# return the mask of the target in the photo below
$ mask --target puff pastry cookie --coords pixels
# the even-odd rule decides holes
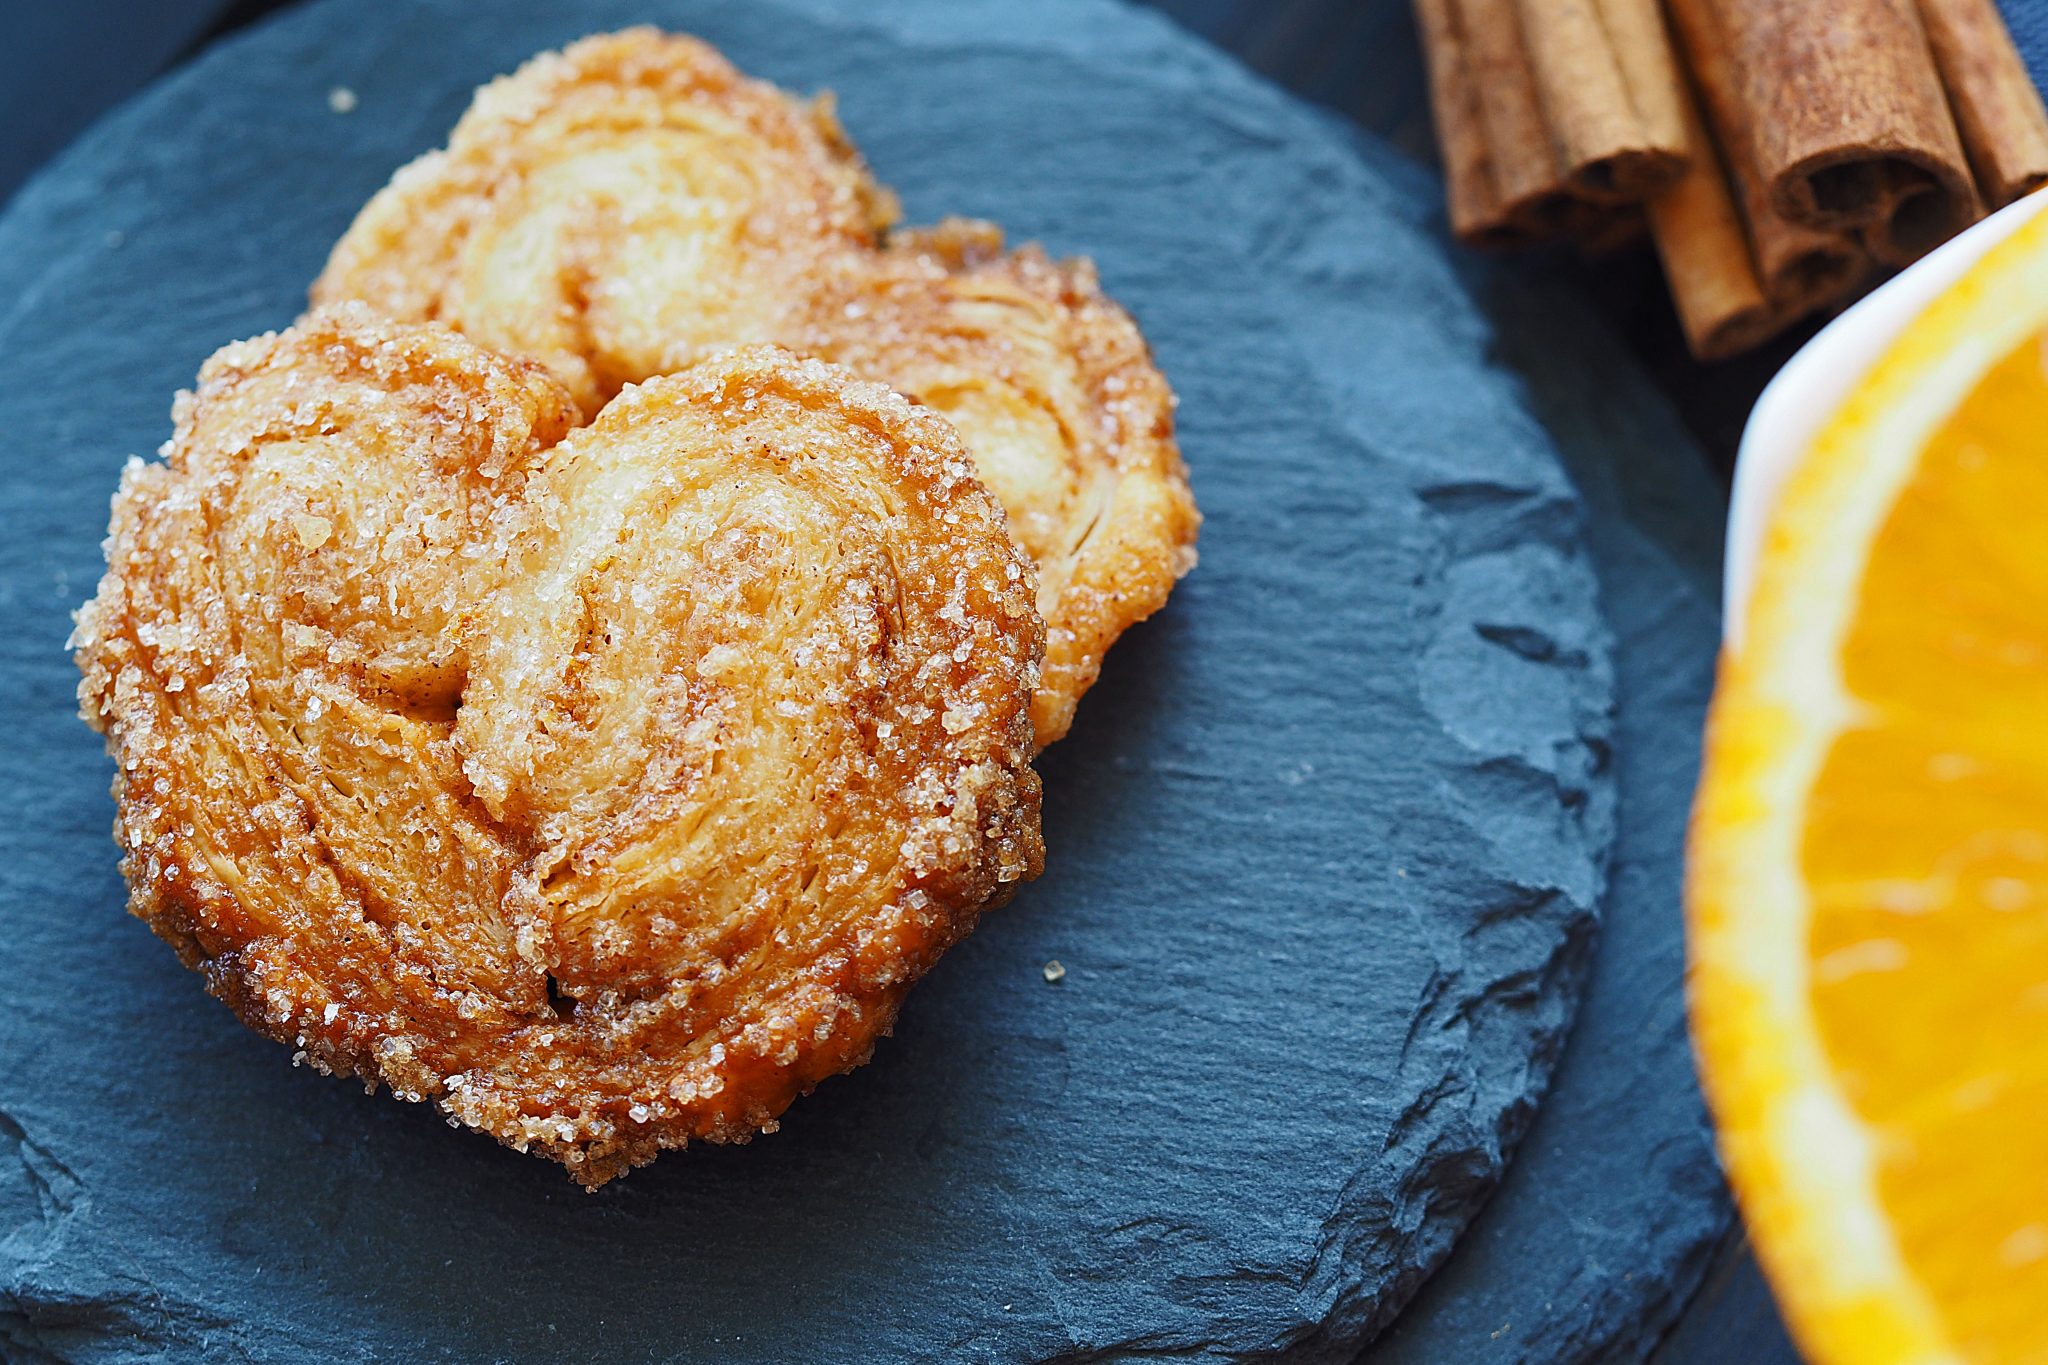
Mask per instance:
[[[829,111],[745,78],[698,40],[639,29],[583,40],[484,87],[442,150],[399,172],[343,237],[312,294],[316,302],[359,299],[400,320],[443,320],[489,346],[538,357],[592,410],[620,386],[678,367],[710,345],[767,339],[839,360],[951,417],[1038,566],[1050,649],[1033,717],[1040,746],[1064,736],[1109,647],[1127,627],[1157,610],[1191,564],[1199,519],[1173,433],[1173,399],[1132,319],[1105,296],[1087,262],[1054,263],[1033,249],[1006,255],[991,224],[955,222],[930,232],[887,235],[895,201],[873,183]]]
[[[321,1069],[381,1084],[597,1184],[690,1139],[746,1140],[819,1080],[863,1062],[915,979],[1042,863],[1029,708],[1044,642],[1033,576],[948,423],[880,386],[774,348],[739,349],[628,390],[584,427],[569,393],[541,366],[496,356],[442,326],[389,324],[348,306],[218,353],[180,402],[165,461],[130,463],[115,502],[107,573],[76,629],[82,709],[116,757],[120,840],[134,908],[245,1021]]]

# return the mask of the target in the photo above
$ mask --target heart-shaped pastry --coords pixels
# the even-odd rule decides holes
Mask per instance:
[[[1193,560],[1199,518],[1173,434],[1173,398],[1133,320],[1103,293],[1088,262],[1055,263],[1033,248],[1007,254],[994,225],[956,220],[929,232],[888,233],[895,200],[873,182],[824,102],[803,103],[739,73],[705,43],[644,28],[585,39],[482,88],[442,149],[406,167],[362,209],[312,290],[315,302],[359,300],[396,319],[442,321],[490,347],[541,359],[592,409],[620,386],[685,365],[707,346],[768,340],[837,361],[950,417],[1040,568],[1039,606],[1049,627],[1046,665],[1033,716],[1039,745],[1061,738],[1117,636],[1161,607]]]
[[[821,1079],[863,1062],[916,978],[1042,862],[1029,708],[1044,643],[1033,574],[947,422],[839,369],[771,348],[740,349],[625,391],[583,428],[568,392],[540,366],[490,353],[441,326],[388,324],[347,306],[218,353],[179,404],[163,463],[131,462],[115,501],[107,576],[77,619],[82,708],[117,760],[118,831],[134,908],[246,1021],[321,1069],[378,1082],[597,1184],[688,1139],[745,1140]]]

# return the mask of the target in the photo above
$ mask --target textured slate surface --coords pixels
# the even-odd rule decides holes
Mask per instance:
[[[97,115],[164,67],[184,47],[205,32],[227,0],[153,0],[141,23],[131,0],[68,0],[62,5],[10,5],[5,30],[17,76],[0,86],[0,160],[0,202],[43,161],[56,153]]]
[[[1724,494],[1671,410],[1642,382],[1636,364],[1573,299],[1518,272],[1473,270],[1475,289],[1495,324],[1500,363],[1523,378],[1535,413],[1550,431],[1587,506],[1590,543],[1615,644],[1617,710],[1614,765],[1620,820],[1591,983],[1550,1094],[1501,1185],[1450,1259],[1364,1358],[1371,1365],[1434,1365],[1438,1362],[1533,1365],[1643,1360],[1686,1306],[1733,1219],[1694,1071],[1683,1002],[1682,850],[1719,639],[1719,590]]]
[[[0,542],[0,699],[16,722],[0,771],[0,1343],[26,1359],[345,1358],[1105,1359],[1161,1353],[1342,1359],[1413,1290],[1493,1184],[1553,1065],[1583,977],[1612,811],[1605,766],[1609,675],[1574,495],[1405,190],[1367,169],[1316,120],[1162,25],[1102,4],[830,4],[504,3],[483,10],[447,3],[321,5],[229,43],[110,120],[19,197],[0,227],[0,407],[12,534]],[[1183,434],[1208,519],[1201,567],[1164,617],[1122,644],[1072,737],[1046,758],[1052,870],[927,981],[875,1065],[801,1103],[773,1141],[673,1157],[596,1196],[413,1108],[289,1069],[284,1052],[241,1031],[118,905],[103,757],[70,713],[65,611],[89,590],[117,465],[163,438],[168,395],[218,342],[287,321],[333,235],[398,160],[438,141],[475,81],[579,32],[646,17],[706,33],[748,67],[794,86],[838,88],[846,121],[916,218],[983,212],[1062,251],[1088,251],[1145,324],[1183,398]],[[328,112],[330,84],[359,92],[356,114]]]

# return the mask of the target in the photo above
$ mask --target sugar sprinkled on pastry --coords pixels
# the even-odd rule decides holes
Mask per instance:
[[[1040,568],[1040,605],[1049,629],[1044,677],[1033,706],[1041,746],[1066,735],[1079,699],[1097,679],[1105,653],[1127,627],[1163,607],[1177,579],[1193,566],[1198,517],[1173,435],[1172,395],[1129,316],[1102,293],[1088,261],[1053,262],[1035,247],[1004,253],[999,231],[986,223],[952,220],[930,231],[899,234],[888,250],[865,258],[824,287],[791,344],[875,378],[946,415],[975,456],[979,475],[1009,511],[1011,531]]]
[[[439,325],[394,325],[347,306],[218,353],[178,405],[164,462],[131,462],[115,500],[108,572],[76,628],[83,711],[112,751],[130,904],[245,1021],[320,1068],[383,1084],[515,1147],[551,1156],[591,1186],[691,1139],[746,1140],[822,1079],[865,1061],[913,981],[1042,862],[1029,707],[1044,642],[1033,577],[947,422],[837,368],[771,348],[739,349],[629,390],[581,429],[569,394],[540,366],[491,354]]]
[[[1061,738],[1117,636],[1161,606],[1192,563],[1199,519],[1173,435],[1173,399],[1132,319],[1104,295],[1088,262],[1053,262],[1033,248],[1005,255],[997,228],[967,221],[888,238],[894,200],[874,185],[825,104],[806,104],[738,74],[701,41],[637,29],[583,40],[484,87],[441,151],[401,171],[342,238],[314,291],[315,300],[360,299],[401,320],[443,320],[488,345],[534,356],[559,374],[589,412],[620,386],[672,369],[713,343],[771,340],[840,361],[947,414],[1038,564],[1050,645],[1033,721],[1040,746]]]
[[[777,339],[803,310],[818,272],[845,251],[871,247],[896,212],[893,199],[875,185],[839,129],[829,101],[802,103],[737,72],[715,49],[695,39],[640,28],[588,39],[481,87],[444,148],[405,166],[362,210],[314,288],[315,302],[358,299],[399,320],[441,320],[493,349],[539,358],[566,383],[588,416],[623,385],[677,368],[707,348]]]

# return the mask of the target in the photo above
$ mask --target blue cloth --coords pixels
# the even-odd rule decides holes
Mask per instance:
[[[2048,78],[2048,0],[2000,0],[2000,5],[2018,47],[2037,85],[2042,85]]]

